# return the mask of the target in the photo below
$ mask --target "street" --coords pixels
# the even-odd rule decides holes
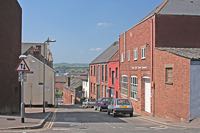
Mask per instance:
[[[107,115],[107,112],[102,112],[94,111],[94,109],[83,109],[77,106],[66,106],[64,107],[58,108],[49,121],[45,124],[44,128],[40,129],[30,130],[20,130],[0,131],[2,132],[6,132],[27,133],[31,132],[48,133],[101,133],[134,133],[132,132],[139,133],[192,133],[198,133],[200,129],[194,129],[176,128],[158,124],[143,120],[139,117],[135,116],[134,117],[124,116],[113,117],[112,115],[110,116]]]

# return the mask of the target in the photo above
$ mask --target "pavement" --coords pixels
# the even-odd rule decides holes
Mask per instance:
[[[25,123],[21,123],[21,117],[19,116],[12,116],[4,115],[0,115],[0,130],[4,130],[17,129],[35,129],[43,127],[43,126],[47,120],[50,115],[54,112],[54,108],[47,108],[45,109],[45,113],[43,113],[43,108],[26,108],[25,111],[26,112],[25,117]]]
[[[138,114],[138,118],[152,122],[168,126],[178,128],[200,128],[200,118],[194,119],[193,121],[187,122],[179,121],[175,121],[171,120],[158,117],[148,116],[139,116]]]

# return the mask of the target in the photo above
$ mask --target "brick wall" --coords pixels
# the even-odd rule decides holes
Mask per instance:
[[[132,99],[131,100],[134,108],[137,113],[141,113],[144,109],[144,88],[142,76],[146,76],[151,78],[151,57],[152,59],[151,52],[152,46],[154,38],[153,33],[154,35],[154,17],[153,17],[137,25],[125,32],[126,36],[125,38],[126,44],[125,48],[124,45],[124,34],[121,34],[119,40],[120,58],[121,60],[121,55],[124,54],[124,50],[127,53],[128,50],[130,50],[130,61],[127,60],[127,54],[124,62],[120,62],[120,79],[122,75],[127,75],[128,77],[128,96],[121,95],[121,97],[128,98]],[[138,97],[136,100],[131,98],[130,97],[130,77],[132,76],[137,76],[138,78]],[[141,58],[141,48],[142,48],[145,47],[146,49],[146,57],[143,61]],[[133,56],[133,49],[134,49],[137,48],[138,50],[138,57],[137,61],[134,61]]]
[[[75,100],[74,91],[73,91],[69,89],[64,89],[63,93],[64,91],[63,96],[63,103],[66,104],[70,104],[70,105],[75,103]]]
[[[178,16],[172,15],[156,15],[156,46],[159,47],[198,47],[199,49],[200,45],[199,43],[200,41],[200,17],[198,16],[190,16],[176,15]]]
[[[18,74],[16,70],[17,67],[19,62],[19,56],[21,52],[21,34],[22,14],[22,10],[17,0],[1,0],[0,3],[0,11],[1,9],[0,16],[0,41],[1,45],[0,60],[1,67],[0,72],[0,82],[1,80],[0,87],[1,92],[0,95],[0,113],[4,113],[8,114],[15,113],[19,113],[20,109],[20,85],[18,81]]]
[[[161,117],[168,118],[176,120],[187,120],[189,116],[189,99],[190,91],[189,93],[190,85],[190,60],[164,51],[162,51],[155,49],[154,61],[155,67],[154,66],[155,72],[154,70],[155,88],[155,115]],[[165,69],[167,65],[173,66],[173,85],[166,84],[165,81]]]

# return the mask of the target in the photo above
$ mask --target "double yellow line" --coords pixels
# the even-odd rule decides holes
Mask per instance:
[[[51,117],[50,121],[46,127],[46,129],[51,129],[53,125],[56,118],[56,116],[57,108],[54,112],[52,117]]]

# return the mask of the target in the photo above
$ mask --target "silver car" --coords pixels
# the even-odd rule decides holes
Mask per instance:
[[[109,116],[111,112],[112,113],[114,117],[118,114],[130,114],[130,117],[133,117],[133,112],[134,110],[131,103],[130,103],[128,99],[114,98],[111,102],[109,106],[108,104],[108,108],[107,112]]]

